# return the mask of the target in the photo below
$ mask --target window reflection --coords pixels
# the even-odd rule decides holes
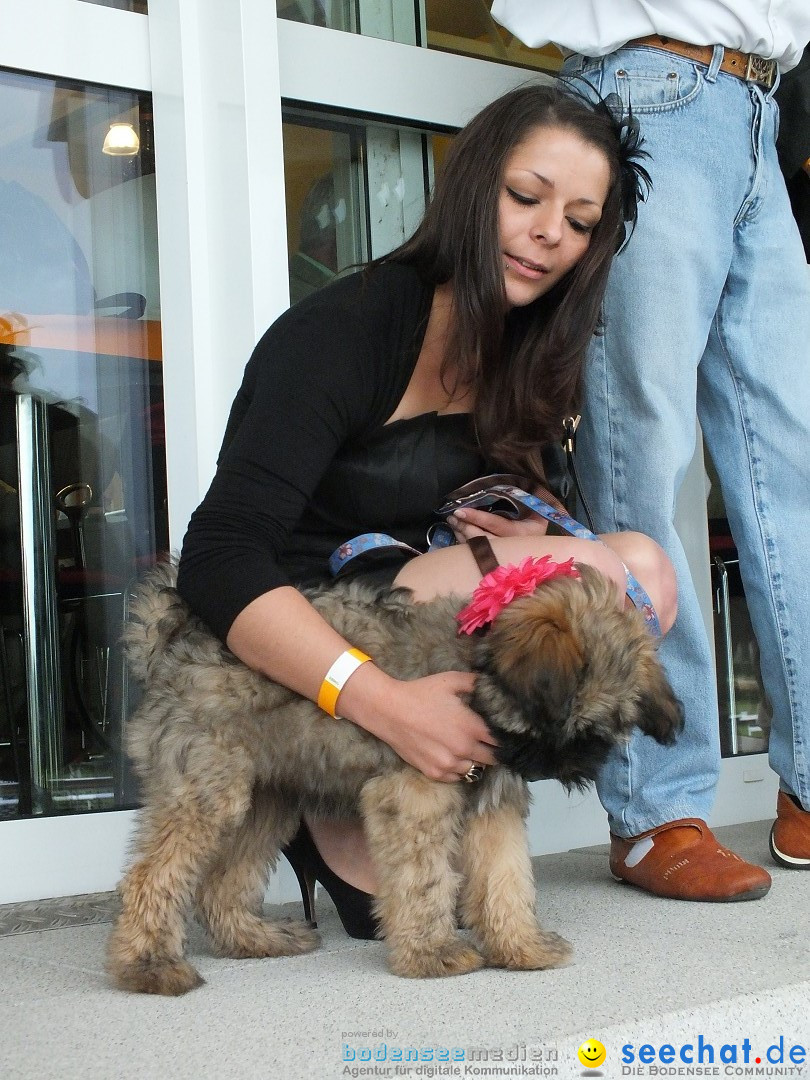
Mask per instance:
[[[358,25],[356,0],[276,0],[276,8],[278,17],[298,22],[352,32],[358,32]]]
[[[514,65],[528,67],[551,72],[560,69],[562,57],[556,46],[545,46],[540,49],[530,49],[497,23],[490,15],[490,0],[472,0],[461,5],[454,0],[425,0],[425,14],[428,48],[464,54]]]
[[[737,550],[733,540],[717,472],[708,450],[704,444],[704,456],[707,486],[707,509],[713,597],[713,607],[721,744],[723,756],[750,753],[761,753],[767,751],[771,722],[771,709],[761,678],[758,647],[751,622],[741,576]]]
[[[361,130],[346,124],[315,125],[289,120],[283,124],[283,135],[288,233],[288,258],[291,304],[301,300],[342,272],[366,259],[367,247],[360,206]]]
[[[407,128],[319,116],[306,110],[291,107],[284,110],[283,138],[291,303],[299,301],[334,278],[392,250],[410,236],[421,219],[432,182],[434,163],[442,158],[450,137]]]
[[[317,115],[306,110],[291,107],[284,110],[283,135],[290,291],[291,303],[299,301],[336,277],[392,250],[412,234],[422,217],[435,170],[439,168],[453,136],[390,125],[377,125]]]
[[[285,19],[411,44],[420,44],[426,47],[549,72],[558,71],[563,60],[559,51],[553,44],[532,50],[494,21],[490,13],[490,0],[407,0],[277,0],[277,15]]]
[[[0,300],[0,817],[131,805],[133,797],[120,748],[121,727],[127,704],[119,641],[129,587],[135,575],[168,546],[168,530],[151,103],[146,95],[0,71]],[[104,152],[106,134],[114,123],[127,123],[138,136],[138,149],[121,155]]]
[[[82,0],[82,2],[105,6],[137,13],[148,14],[148,0]]]

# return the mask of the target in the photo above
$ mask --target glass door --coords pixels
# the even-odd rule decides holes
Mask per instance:
[[[168,547],[168,530],[151,99],[147,94],[0,70],[0,328],[0,817],[10,817],[122,808],[135,800],[121,748],[121,732],[128,705],[119,638],[134,577]]]
[[[750,618],[740,571],[738,553],[731,534],[717,474],[707,449],[704,448],[709,493],[707,503],[713,599],[713,617],[721,742],[722,754],[727,757],[767,751],[771,717],[770,703],[764,690],[760,673],[758,648]]]

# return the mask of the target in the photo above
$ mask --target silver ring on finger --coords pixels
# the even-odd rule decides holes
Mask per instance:
[[[471,760],[470,767],[463,776],[464,780],[469,783],[474,783],[479,781],[483,775],[485,766],[484,766]]]

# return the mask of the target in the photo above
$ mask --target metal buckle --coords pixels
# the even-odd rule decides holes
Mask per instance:
[[[465,507],[488,509],[494,506],[499,508],[493,511],[514,520],[518,520],[530,515],[530,511],[522,504],[515,501],[506,493],[491,489],[503,485],[525,489],[531,486],[531,480],[516,474],[496,473],[479,477],[452,491],[447,495],[444,504],[433,512],[438,516],[444,518],[458,509]]]
[[[527,508],[514,500],[506,493],[489,488],[485,488],[457,498],[449,500],[433,512],[438,516],[445,518],[459,509],[464,508],[482,509],[490,511],[513,520],[519,520],[529,515]]]
[[[562,445],[566,453],[573,453],[575,449],[575,436],[581,421],[581,414],[574,416],[569,416],[565,418],[563,425],[565,436],[562,442]]]
[[[776,61],[772,59],[766,59],[751,53],[748,58],[744,79],[747,81],[753,81],[761,84],[770,89],[773,85],[775,77]]]

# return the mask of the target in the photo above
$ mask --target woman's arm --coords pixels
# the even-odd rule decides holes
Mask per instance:
[[[232,408],[215,476],[205,498],[192,516],[184,541],[177,588],[193,609],[224,641],[238,612],[266,592],[292,583],[285,570],[291,539],[332,460],[347,443],[383,425],[399,402],[412,371],[414,342],[427,294],[415,271],[405,266],[378,267],[370,276],[354,274],[333,283],[285,313],[264,333],[246,368],[243,382]],[[360,520],[337,541],[376,527],[379,523]]]
[[[473,689],[474,675],[464,672],[447,672],[407,682],[393,679],[372,663],[364,663],[352,674],[338,697],[338,713],[387,743],[398,755],[432,779],[454,783],[466,772],[471,762],[494,764],[493,739],[482,719],[464,704],[459,695],[469,693]],[[336,658],[354,643],[347,643],[294,587],[280,587],[257,598],[236,616],[227,637],[227,645],[245,664],[315,701],[324,676]]]

